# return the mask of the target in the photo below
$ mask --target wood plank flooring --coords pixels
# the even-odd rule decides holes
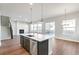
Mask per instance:
[[[79,55],[79,43],[78,42],[66,41],[68,40],[55,39],[55,44],[53,52],[54,55]]]
[[[1,41],[2,43],[2,44],[0,48],[0,55],[29,55],[29,54],[25,49],[20,46],[20,43],[18,39],[10,39]]]
[[[55,43],[54,41],[55,44],[53,46],[53,50],[52,48],[53,54],[54,55],[79,55],[79,43],[67,41],[62,40],[58,39],[55,39]],[[23,48],[20,46],[20,40],[18,39],[9,39],[7,40],[3,40],[2,42],[2,46],[0,48],[0,55],[30,55],[29,52],[28,52]]]

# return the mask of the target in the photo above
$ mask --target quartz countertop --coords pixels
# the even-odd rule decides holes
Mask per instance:
[[[33,33],[30,33],[26,34],[20,34],[26,37],[30,38],[37,41],[42,41],[53,38],[55,36],[52,34],[41,34]],[[29,37],[28,35],[33,35],[33,37]]]

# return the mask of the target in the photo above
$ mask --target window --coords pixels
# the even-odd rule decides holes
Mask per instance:
[[[75,30],[75,23],[76,23],[75,19],[71,19],[73,20],[63,20],[62,24],[63,26],[63,31],[66,32],[64,31],[69,32],[74,32]]]
[[[55,30],[55,22],[50,22],[50,28],[51,32],[53,30]]]
[[[33,24],[31,24],[30,26],[30,30],[32,33],[33,29]]]
[[[50,26],[49,28],[50,24],[48,23],[47,22],[45,26],[47,27],[45,27],[47,32],[48,31],[50,30]]]
[[[31,28],[30,26],[31,32],[42,32],[42,24],[40,23],[36,23],[38,24],[31,24]]]
[[[45,24],[45,29],[47,33],[50,32],[52,32],[52,34],[55,30],[55,22],[50,22]]]
[[[34,32],[37,32],[37,24],[34,24],[33,27]]]
[[[40,23],[38,23],[38,32],[42,32],[42,24]]]

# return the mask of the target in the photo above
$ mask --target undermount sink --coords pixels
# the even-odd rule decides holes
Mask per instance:
[[[30,37],[34,37],[34,35],[26,35]]]

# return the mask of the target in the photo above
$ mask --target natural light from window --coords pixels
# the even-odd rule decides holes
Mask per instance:
[[[45,27],[46,33],[54,33],[55,31],[55,22],[49,22],[45,24]]]
[[[74,19],[70,19],[72,20],[63,20],[62,24],[63,26],[62,25],[63,29],[62,27],[64,33],[65,32],[75,32],[76,20]]]

